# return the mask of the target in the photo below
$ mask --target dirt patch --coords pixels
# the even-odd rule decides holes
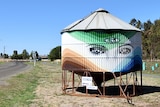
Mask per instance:
[[[39,85],[36,90],[35,92],[36,96],[36,99],[34,99],[32,105],[31,103],[30,107],[74,107],[152,107],[150,106],[159,107],[160,103],[160,78],[144,77],[143,76],[144,90],[142,90],[146,92],[138,96],[132,97],[132,104],[128,104],[127,100],[123,98],[112,98],[90,97],[74,96],[66,95],[62,93],[61,75],[61,69],[60,64],[54,63],[41,63],[41,65],[39,65],[43,68],[42,72],[38,72],[40,73],[38,74],[40,78],[39,81]]]

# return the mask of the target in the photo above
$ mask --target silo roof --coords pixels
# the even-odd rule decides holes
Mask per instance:
[[[61,33],[69,31],[84,30],[97,30],[95,29],[101,30],[99,29],[104,30],[128,30],[141,31],[141,30],[129,24],[114,16],[107,11],[101,8],[99,8],[99,9],[95,11],[88,16],[75,22],[71,24],[65,28],[63,29]]]

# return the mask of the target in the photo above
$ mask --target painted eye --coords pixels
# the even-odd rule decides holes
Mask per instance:
[[[98,45],[90,45],[89,51],[93,54],[95,54],[96,55],[105,53],[106,49],[104,46]]]
[[[110,41],[111,43],[115,43],[119,42],[119,39],[115,38],[111,38]]]
[[[110,42],[109,38],[106,38],[105,41],[106,43],[110,43]]]
[[[119,48],[119,53],[122,54],[127,54],[131,53],[132,49],[132,46],[128,45],[124,45],[120,47]]]

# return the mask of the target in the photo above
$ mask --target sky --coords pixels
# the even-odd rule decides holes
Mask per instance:
[[[61,35],[60,33],[64,28],[77,20],[84,18],[89,15],[96,10],[100,8],[107,10],[111,14],[115,16],[128,23],[129,23],[131,19],[135,18],[141,21],[141,22],[145,22],[149,20],[153,22],[157,19],[160,19],[160,0],[0,0],[0,53],[5,53],[12,56],[14,50],[17,50],[20,55],[25,48],[29,54],[33,51],[37,51],[39,55],[48,55],[52,49],[56,47],[61,45]]]

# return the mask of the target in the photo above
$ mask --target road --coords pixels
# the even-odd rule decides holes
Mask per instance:
[[[7,62],[3,64],[0,64],[0,82],[1,82],[5,79],[17,74],[26,70],[30,68],[31,67],[23,62],[17,61],[13,62]]]

